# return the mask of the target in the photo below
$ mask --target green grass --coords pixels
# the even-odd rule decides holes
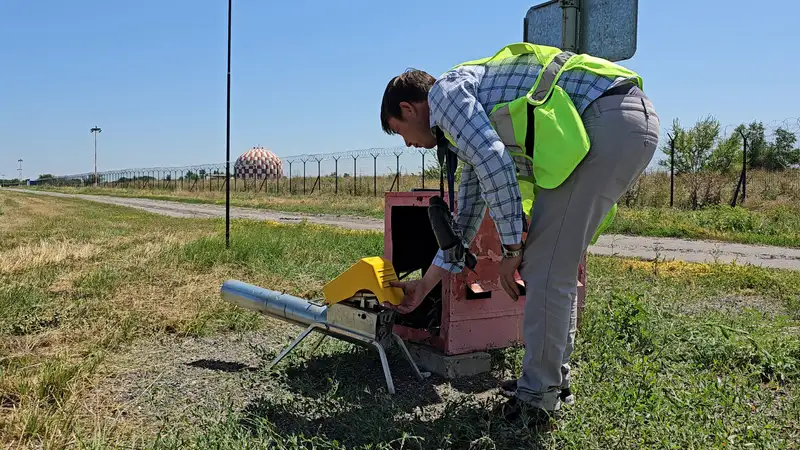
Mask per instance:
[[[264,326],[258,315],[233,307],[219,299],[219,284],[227,278],[236,277],[305,295],[319,295],[322,283],[362,257],[382,253],[381,234],[328,229],[309,224],[295,226],[233,221],[233,247],[226,249],[222,240],[224,223],[219,220],[176,220],[131,209],[78,200],[46,198],[37,195],[0,192],[0,199],[9,220],[0,231],[0,353],[0,406],[14,410],[0,410],[0,442],[10,443],[11,436],[30,446],[43,440],[56,448],[82,433],[81,424],[74,416],[84,408],[82,396],[86,385],[108,356],[120,351],[129,341],[155,335],[206,336],[219,332],[252,330]]]
[[[435,377],[418,383],[394,350],[390,355],[398,395],[388,396],[376,354],[330,339],[311,357],[305,344],[269,374],[262,367],[281,350],[288,330],[219,300],[219,283],[231,277],[309,298],[319,296],[321,285],[361,257],[382,254],[381,233],[345,231],[306,223],[294,225],[233,221],[232,248],[225,249],[221,221],[168,218],[104,204],[0,192],[0,198],[13,198],[18,204],[5,210],[13,229],[0,228],[0,259],[6,263],[0,269],[0,389],[0,444],[11,447],[154,448],[396,449],[639,448],[797,448],[800,437],[800,272],[731,265],[648,262],[593,256],[589,259],[588,299],[573,360],[576,405],[566,408],[555,432],[541,435],[485,414],[498,400],[489,394],[499,380],[517,373],[523,353],[519,348],[494,353],[492,374],[449,382]],[[254,348],[263,364],[257,370],[230,375],[236,378],[252,377],[254,396],[242,405],[231,406],[221,419],[208,419],[203,409],[185,406],[192,401],[183,391],[173,395],[176,411],[154,410],[144,422],[127,423],[113,414],[120,405],[100,402],[88,388],[109,366],[111,357],[133,351],[142,339],[155,346],[172,335],[187,340],[255,330],[276,339]],[[61,246],[91,246],[81,258],[62,258]],[[10,258],[27,247],[34,257],[29,265],[11,264]],[[159,408],[145,398],[135,408]],[[112,377],[103,382],[125,384],[126,377]],[[171,363],[144,359],[138,364],[153,365]],[[223,390],[220,409],[227,404]]]
[[[800,208],[796,204],[777,202],[751,202],[750,206],[732,208],[725,205],[712,206],[695,211],[689,210],[652,207],[620,208],[617,217],[607,232],[630,235],[723,241],[737,243],[800,247]],[[310,214],[341,214],[377,218],[383,218],[383,198],[379,197],[323,194],[319,195],[276,196],[249,192],[232,192],[231,205]],[[194,203],[224,204],[224,193],[213,191],[166,191],[135,189],[51,188],[60,192],[121,196]]]
[[[747,267],[683,264],[659,265],[592,256],[589,269],[589,300],[574,359],[577,405],[567,408],[554,434],[539,434],[485,414],[495,402],[472,395],[492,388],[496,382],[491,376],[450,383],[436,378],[418,385],[402,367],[396,374],[399,396],[386,395],[373,355],[339,343],[329,343],[322,355],[313,358],[293,357],[275,374],[259,374],[264,393],[241,411],[232,410],[226,419],[198,433],[184,434],[166,428],[151,448],[234,448],[317,449],[472,448],[514,449],[521,448],[736,448],[795,448],[800,438],[800,399],[795,388],[800,372],[800,309],[796,304],[800,274]],[[495,355],[495,378],[507,367],[519,367],[522,351],[515,349]],[[726,310],[722,299],[738,295],[764,299],[740,310]],[[463,391],[459,396],[441,398],[439,393],[449,388]],[[275,354],[273,348],[264,355],[265,362]]]
[[[638,209],[622,208],[608,232],[632,235],[714,240],[751,244],[759,244],[792,247],[800,247],[800,212],[796,205],[776,205],[755,209],[748,209],[740,207],[716,206],[694,211],[660,208],[644,208]]]

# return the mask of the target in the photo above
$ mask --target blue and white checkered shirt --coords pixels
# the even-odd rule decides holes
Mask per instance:
[[[489,121],[488,114],[496,104],[512,101],[526,94],[534,83],[542,67],[533,55],[520,55],[487,65],[463,66],[449,71],[437,80],[428,93],[431,128],[438,126],[456,141],[458,148],[449,147],[463,163],[461,180],[458,192],[456,225],[462,234],[465,246],[469,246],[477,233],[487,206],[503,245],[521,244],[523,213],[520,191],[517,182],[515,163]],[[583,113],[589,104],[610,88],[616,86],[623,78],[605,78],[586,71],[571,70],[562,74],[557,83],[571,98],[579,113]],[[462,271],[465,263],[440,250],[434,258],[433,264],[455,273]],[[532,169],[528,161],[528,167],[520,167],[521,174],[531,173]]]

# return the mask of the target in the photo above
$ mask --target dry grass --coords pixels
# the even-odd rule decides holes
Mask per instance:
[[[223,303],[218,296],[219,283],[231,277],[309,298],[319,296],[321,285],[361,257],[383,254],[381,233],[337,230],[312,224],[289,225],[233,221],[234,245],[225,250],[220,221],[168,218],[104,204],[57,198],[37,198],[41,215],[20,219],[31,212],[28,195],[0,192],[3,215],[18,226],[0,231],[1,251],[36,256],[38,262],[0,272],[0,404],[0,446],[10,448],[308,448],[398,448],[405,439],[406,448],[610,448],[713,447],[758,444],[776,449],[781,439],[796,440],[800,405],[795,386],[800,365],[800,344],[795,333],[800,315],[800,273],[748,267],[629,261],[598,257],[590,258],[588,309],[575,359],[578,402],[555,433],[543,437],[483,415],[496,379],[519,365],[521,354],[517,348],[497,355],[498,366],[492,377],[451,382],[435,379],[418,384],[401,366],[395,373],[400,396],[387,396],[375,355],[330,340],[312,360],[296,352],[271,374],[260,370],[298,330]],[[83,258],[53,257],[63,252],[35,250],[42,241],[50,248],[92,246]]]
[[[0,199],[0,212],[3,212],[0,222],[0,232],[18,229],[35,219],[41,220],[56,217],[63,212],[64,205],[55,204],[37,196],[13,196],[3,195]],[[0,241],[0,249],[4,245]]]
[[[366,195],[352,196],[345,193],[338,195],[331,193],[317,193],[306,195],[298,194],[292,195],[245,191],[231,191],[231,205],[241,207],[256,208],[289,212],[299,212],[317,214],[339,214],[372,217],[383,217],[383,195]],[[114,188],[89,188],[51,187],[44,186],[40,188],[71,194],[87,194],[174,201],[192,203],[225,204],[225,192],[216,190],[207,191],[182,189],[178,188],[170,189]]]
[[[68,446],[84,425],[81,411],[86,410],[81,400],[86,384],[108,353],[134,335],[156,329],[183,330],[204,307],[195,296],[175,296],[174,287],[190,283],[197,284],[197,275],[188,277],[185,270],[172,270],[161,258],[165,251],[181,242],[199,238],[214,230],[211,223],[199,221],[193,226],[177,221],[164,227],[151,217],[117,208],[97,207],[91,204],[0,192],[0,201],[4,206],[2,240],[5,244],[0,252],[0,307],[8,314],[0,323],[2,334],[0,341],[0,406],[0,439],[8,445],[37,445],[40,441],[56,447]]]
[[[9,274],[21,272],[50,264],[57,264],[68,260],[77,261],[90,258],[99,250],[96,245],[89,243],[77,243],[66,241],[55,243],[43,240],[35,244],[22,246],[0,252],[0,273]]]
[[[226,257],[224,249],[217,246],[222,231],[217,220],[170,219],[125,208],[75,200],[51,198],[0,191],[4,227],[0,236],[0,310],[5,311],[0,320],[0,443],[6,446],[63,448],[73,445],[76,438],[99,433],[117,433],[115,422],[104,419],[109,411],[125,410],[124,405],[104,403],[102,390],[95,384],[101,375],[110,376],[122,369],[106,364],[107,356],[116,354],[133,341],[145,337],[204,336],[219,330],[246,330],[258,326],[255,315],[237,310],[219,299],[219,284],[233,275],[303,294],[319,290],[320,280],[345,267],[346,263],[322,264],[317,274],[303,272],[310,261],[306,259],[284,267],[295,271],[296,276],[276,275],[262,266],[271,260],[254,253],[248,266],[234,258]],[[289,240],[277,237],[288,229],[269,224],[277,230],[275,245],[298,240],[285,250],[306,248],[297,235]],[[237,250],[245,253],[259,250],[260,237]],[[360,240],[364,234],[342,232],[343,240]],[[350,243],[348,251],[365,255],[363,245]],[[379,236],[373,232],[368,247],[381,242]],[[224,259],[209,265],[199,260],[220,257]],[[332,261],[331,255],[316,252],[322,259]],[[329,252],[342,252],[333,245]],[[314,253],[308,248],[303,255]]]

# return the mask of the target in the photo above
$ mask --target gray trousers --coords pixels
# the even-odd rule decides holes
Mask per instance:
[[[523,337],[525,348],[521,375],[517,384],[517,395],[521,400],[551,411],[560,408],[559,391],[569,385],[570,371],[569,362],[575,339],[578,267],[594,233],[605,216],[648,165],[656,149],[660,132],[660,122],[650,100],[637,89],[635,93],[602,97],[592,103],[581,116],[591,143],[591,149],[586,157],[566,181],[556,189],[539,191],[535,199],[528,236],[524,245],[523,261],[519,270],[526,286],[526,300],[523,323]]]

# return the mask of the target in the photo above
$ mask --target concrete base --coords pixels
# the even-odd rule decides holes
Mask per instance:
[[[435,349],[409,342],[405,342],[408,348],[412,358],[421,370],[430,372],[445,378],[449,379],[472,376],[491,371],[491,354],[484,352],[478,352],[448,356]]]

